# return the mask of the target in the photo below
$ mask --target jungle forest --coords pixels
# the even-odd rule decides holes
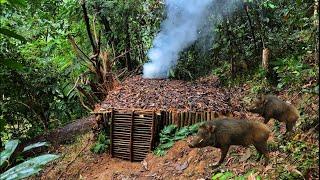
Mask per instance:
[[[120,0],[0,0],[0,180],[19,179],[102,179],[110,180],[147,179],[221,179],[257,180],[262,179],[319,179],[319,0]]]

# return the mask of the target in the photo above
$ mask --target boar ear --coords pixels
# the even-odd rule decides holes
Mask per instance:
[[[267,100],[266,95],[261,95],[261,101],[264,106],[267,102]]]
[[[207,125],[207,129],[209,133],[213,133],[216,127],[217,126],[211,125]]]
[[[264,99],[264,95],[262,94],[258,94],[257,97],[257,99],[261,101],[262,100]]]

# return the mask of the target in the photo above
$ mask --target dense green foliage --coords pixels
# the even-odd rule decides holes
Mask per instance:
[[[46,154],[31,158],[19,164],[8,169],[11,165],[11,163],[9,160],[12,161],[15,159],[10,158],[13,153],[16,149],[18,144],[19,144],[19,140],[9,140],[5,145],[5,149],[0,153],[1,157],[0,166],[1,170],[7,170],[4,172],[0,172],[0,179],[3,180],[15,179],[16,180],[25,178],[38,173],[42,168],[43,166],[44,165],[60,157],[58,155],[50,154]],[[24,148],[24,151],[28,151],[34,148],[40,147],[48,144],[44,142],[40,143],[32,144]]]
[[[89,86],[90,79],[96,79],[94,74],[90,74],[90,64],[82,59],[78,54],[73,52],[72,44],[67,39],[71,35],[85,55],[89,56],[91,49],[86,30],[86,26],[82,16],[81,4],[77,1],[71,0],[64,1],[48,0],[39,1],[11,0],[9,1],[1,1],[0,20],[1,24],[0,35],[1,40],[0,83],[1,104],[0,125],[2,140],[12,137],[32,137],[43,131],[62,125],[74,119],[82,117],[86,114],[86,110],[81,106],[87,103],[86,97],[77,90],[78,86],[90,93],[95,94],[95,89]],[[123,68],[132,69],[143,63],[146,59],[145,53],[150,46],[153,36],[159,26],[162,12],[160,3],[155,1],[87,1],[88,14],[96,31],[102,32],[101,49],[107,51],[111,59],[119,56],[115,62],[115,73]],[[123,53],[129,51],[131,53]]]
[[[1,26],[25,37],[26,43],[0,34],[1,41],[0,84],[1,100],[0,98],[1,110],[0,118],[1,136],[5,139],[12,137],[31,137],[36,135],[44,130],[50,129],[85,115],[85,112],[78,101],[77,92],[72,90],[73,80],[77,75],[81,69],[80,65],[73,62],[75,57],[70,51],[70,45],[65,38],[67,31],[65,21],[59,17],[50,15],[57,12],[56,5],[49,2],[33,2],[27,3],[23,1],[9,1],[9,3],[1,3]],[[25,5],[16,7],[12,2],[24,2]],[[67,4],[60,10],[61,16],[67,5]]]

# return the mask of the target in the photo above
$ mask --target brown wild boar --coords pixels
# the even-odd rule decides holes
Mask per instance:
[[[267,145],[267,140],[271,132],[268,127],[264,124],[257,121],[244,120],[228,119],[229,118],[219,119],[211,121],[206,122],[200,126],[196,136],[192,140],[189,144],[189,147],[194,148],[199,148],[208,146],[212,146],[221,149],[221,157],[218,163],[214,167],[220,166],[224,160],[231,145],[240,145],[246,147],[250,145],[254,145],[254,146],[260,154],[258,160],[261,160],[262,153],[265,157],[265,165],[267,164],[269,159]]]
[[[264,124],[268,123],[271,118],[273,118],[277,120],[286,124],[286,133],[292,131],[294,126],[299,118],[299,113],[296,108],[292,105],[281,100],[277,97],[273,95],[259,95],[257,99],[249,109],[250,112],[257,113],[263,116],[264,118]]]

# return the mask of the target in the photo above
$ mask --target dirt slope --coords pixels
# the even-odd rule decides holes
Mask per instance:
[[[174,146],[162,157],[158,157],[150,153],[143,162],[133,163],[109,157],[108,153],[97,155],[90,152],[90,148],[93,143],[92,132],[81,137],[73,144],[60,146],[55,152],[62,154],[62,158],[45,169],[45,171],[35,179],[96,179],[119,179],[123,180],[130,179],[210,179],[212,175],[218,172],[232,171],[236,175],[243,175],[249,171],[253,171],[251,179],[257,176],[267,179],[279,179],[279,175],[294,174],[299,179],[319,179],[319,170],[318,166],[319,158],[318,154],[319,150],[319,142],[316,128],[309,127],[302,131],[301,126],[309,119],[302,119],[298,124],[298,128],[295,134],[290,141],[284,140],[282,135],[285,130],[285,125],[281,123],[280,132],[275,131],[274,119],[267,124],[273,132],[268,141],[270,145],[270,163],[266,167],[262,166],[262,162],[256,162],[257,154],[254,147],[245,148],[237,146],[232,146],[223,165],[216,169],[212,169],[209,165],[217,162],[220,156],[220,149],[209,147],[198,149],[192,149],[187,146],[186,139],[176,142]],[[303,96],[289,95],[291,96],[281,95],[281,99],[291,100],[297,107],[305,106],[304,111],[309,117],[314,116],[318,116],[318,103],[313,103],[307,106],[302,103]],[[242,101],[249,88],[244,86],[233,90],[231,100],[231,106],[240,110],[245,107],[246,102]],[[253,120],[262,121],[261,117],[247,112],[245,112],[245,117]],[[284,175],[283,179],[286,179]]]

